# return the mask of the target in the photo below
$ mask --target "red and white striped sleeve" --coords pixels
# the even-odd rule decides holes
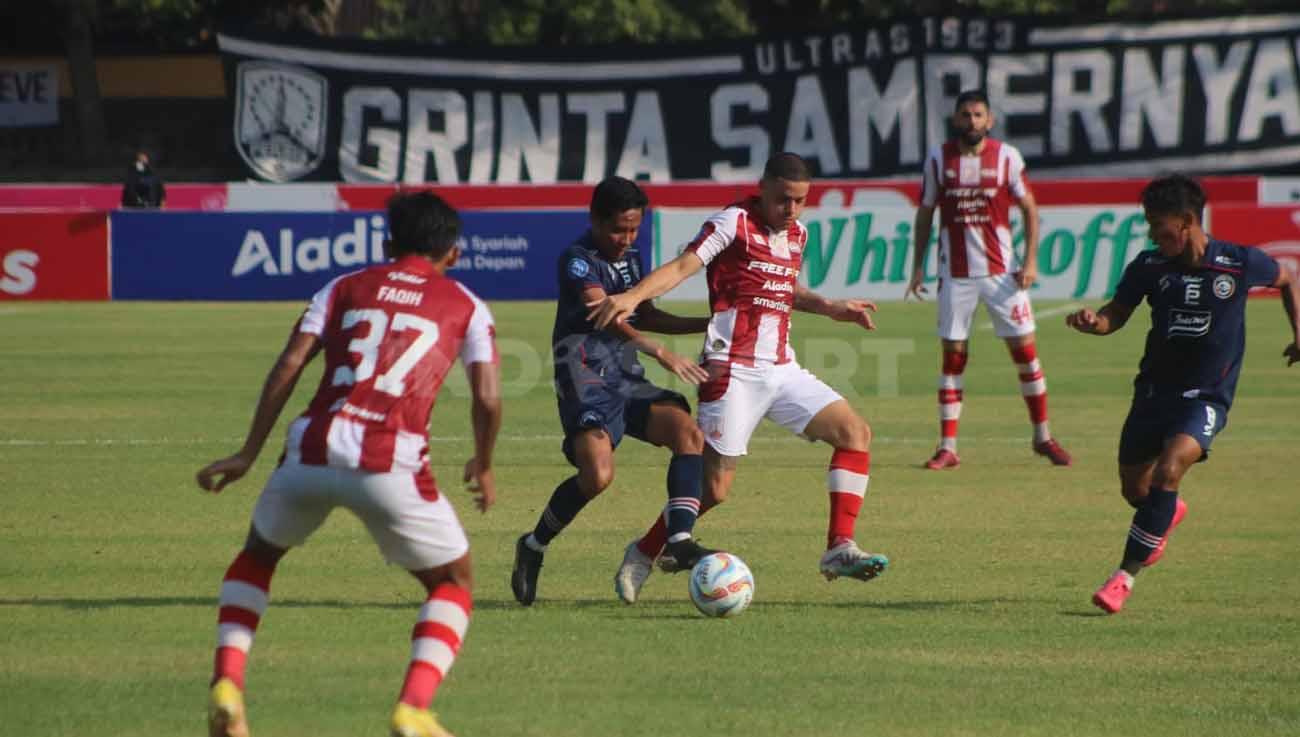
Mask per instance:
[[[1007,178],[1006,182],[1008,189],[1014,198],[1019,201],[1029,192],[1028,183],[1025,173],[1025,162],[1020,152],[1013,146],[1003,143],[1002,148],[1002,155],[1007,159]]]
[[[736,240],[738,219],[741,209],[736,207],[729,207],[709,217],[695,238],[683,250],[695,253],[706,266]]]
[[[934,147],[929,152],[923,166],[923,172],[921,196],[921,206],[929,208],[933,208],[938,204],[940,184],[940,168],[942,164],[942,156],[940,147]]]
[[[457,283],[460,288],[471,300],[474,306],[459,356],[466,369],[473,363],[499,363],[499,356],[495,342],[495,328],[493,318],[486,304],[465,286]]]
[[[313,296],[297,324],[295,331],[322,336],[329,319],[329,311],[333,304],[336,287],[345,275],[334,278],[323,287]]]

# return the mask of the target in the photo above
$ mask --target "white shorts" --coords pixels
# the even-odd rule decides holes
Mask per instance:
[[[968,278],[940,278],[938,292],[938,335],[942,340],[963,341],[969,339],[971,323],[978,303],[983,303],[991,318],[998,337],[1004,338],[1028,335],[1036,330],[1028,293],[1019,287],[1012,273],[1004,273],[992,276]]]
[[[765,417],[796,434],[801,434],[816,414],[832,403],[843,399],[840,394],[793,361],[787,363],[758,368],[718,362],[709,362],[710,380],[700,387],[700,399],[697,409],[697,421],[705,436],[706,442],[719,454],[725,456],[746,456],[748,442],[761,419]]]
[[[445,565],[465,555],[469,549],[467,538],[455,512],[445,494],[439,493],[433,502],[422,496],[412,472],[375,473],[345,468],[301,464],[287,460],[270,477],[254,508],[253,524],[259,535],[276,546],[287,548],[303,544],[337,506],[349,509],[365,524],[385,559],[408,570],[416,571]]]

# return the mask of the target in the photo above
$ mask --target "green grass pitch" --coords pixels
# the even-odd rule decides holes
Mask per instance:
[[[1027,417],[1007,351],[978,317],[967,374],[958,471],[921,471],[936,438],[934,304],[883,304],[876,334],[800,314],[792,331],[803,361],[848,395],[875,429],[871,487],[857,528],[862,545],[892,558],[888,574],[871,583],[823,581],[817,572],[827,508],[824,480],[829,451],[764,425],[742,463],[731,501],[698,524],[704,542],[741,554],[756,574],[756,602],[736,621],[705,620],[689,604],[684,576],[652,575],[637,606],[625,607],[613,596],[612,577],[625,545],[651,521],[664,501],[665,452],[630,440],[618,451],[616,482],[550,548],[534,608],[518,608],[507,589],[513,540],[532,525],[555,484],[566,476],[546,357],[553,307],[547,303],[496,303],[508,400],[498,457],[499,503],[486,517],[475,512],[457,481],[470,447],[464,375],[456,368],[431,421],[432,462],[469,531],[476,567],[476,606],[466,645],[435,705],[449,729],[473,737],[1044,735],[1300,735],[1300,487],[1295,478],[1300,367],[1286,369],[1280,355],[1289,334],[1278,303],[1251,303],[1248,355],[1236,404],[1210,462],[1194,468],[1182,485],[1190,510],[1163,563],[1142,575],[1124,613],[1104,618],[1088,601],[1119,559],[1131,515],[1118,493],[1114,457],[1148,315],[1144,306],[1116,337],[1094,338],[1066,331],[1061,303],[1040,303],[1039,339],[1055,433],[1076,457],[1075,467],[1054,468],[1030,453]],[[48,304],[0,305],[0,733],[11,735],[202,735],[220,577],[243,539],[254,499],[279,454],[279,428],[250,476],[218,497],[201,495],[192,479],[199,466],[238,447],[263,378],[299,311],[298,304]],[[399,686],[420,596],[418,583],[381,560],[360,523],[342,512],[281,564],[250,661],[248,701],[254,736],[381,735]],[[285,413],[300,412],[320,376],[314,363]],[[696,338],[672,338],[669,343],[693,354]],[[679,313],[700,314],[702,305],[669,305]]]

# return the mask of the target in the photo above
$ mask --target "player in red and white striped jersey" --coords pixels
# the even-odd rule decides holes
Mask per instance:
[[[940,444],[925,467],[939,469],[959,466],[956,440],[963,395],[962,382],[971,324],[977,304],[983,302],[992,319],[997,336],[1004,339],[1018,368],[1021,389],[1033,427],[1032,449],[1058,465],[1070,465],[1071,457],[1051,435],[1048,424],[1045,382],[1036,350],[1034,320],[1027,291],[1037,276],[1038,224],[1037,206],[1024,174],[1024,160],[1013,146],[987,136],[994,122],[985,93],[969,90],[958,96],[953,124],[959,135],[931,151],[924,165],[922,194],[914,225],[914,267],[907,294],[923,300],[925,265],[935,207],[940,209],[938,311],[938,333],[944,350],[939,388]],[[1025,228],[1025,258],[1018,266],[1012,244],[1010,209],[1013,204],[1020,209]]]
[[[829,579],[845,576],[866,581],[881,573],[888,564],[887,558],[862,551],[854,540],[855,523],[868,485],[870,427],[843,397],[798,364],[787,342],[791,310],[810,312],[871,329],[874,304],[860,300],[827,300],[797,283],[807,231],[799,221],[812,180],[806,163],[795,154],[783,153],[768,159],[758,194],[711,217],[680,256],[651,273],[631,289],[594,304],[591,316],[599,328],[630,316],[642,302],[662,295],[705,266],[712,312],[703,353],[709,379],[700,386],[697,420],[705,435],[704,486],[701,514],[725,500],[733,481],[738,457],[746,454],[748,441],[763,416],[791,431],[833,446],[827,482],[831,505],[826,550],[819,569]],[[662,517],[636,545],[649,559],[660,555],[667,537]]]
[[[218,638],[209,708],[210,734],[236,737],[248,734],[243,699],[245,662],[258,624],[268,605],[270,580],[281,557],[292,547],[303,544],[336,506],[349,509],[365,523],[387,561],[408,569],[425,587],[427,598],[412,636],[411,660],[391,723],[392,733],[404,737],[436,737],[447,734],[427,708],[464,639],[471,609],[471,567],[466,536],[448,499],[440,491],[428,467],[427,428],[438,389],[458,356],[470,375],[475,453],[463,472],[482,512],[496,500],[492,456],[501,416],[498,363],[492,318],[485,304],[444,272],[458,260],[460,223],[457,212],[431,192],[400,194],[389,201],[390,255],[396,260],[335,278],[312,298],[264,385],[246,441],[240,451],[199,471],[198,485],[214,493],[248,473],[308,362],[323,351],[325,368],[315,395],[304,413],[289,425],[284,455],[257,502],[246,544],[228,569],[221,587]]]

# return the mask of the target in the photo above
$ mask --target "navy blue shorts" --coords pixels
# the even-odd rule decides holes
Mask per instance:
[[[1176,396],[1169,397],[1135,398],[1121,432],[1118,457],[1120,465],[1140,464],[1157,459],[1164,447],[1166,440],[1178,434],[1188,434],[1196,440],[1202,449],[1201,461],[1207,460],[1212,441],[1227,424],[1227,409],[1219,403]]]
[[[571,464],[576,465],[572,450],[572,439],[575,434],[584,430],[599,428],[609,433],[613,448],[617,448],[625,434],[644,441],[651,405],[661,402],[673,402],[690,414],[690,405],[681,393],[658,387],[642,377],[624,376],[614,380],[598,380],[593,376],[570,387],[558,395],[558,409],[564,433],[563,452]]]

